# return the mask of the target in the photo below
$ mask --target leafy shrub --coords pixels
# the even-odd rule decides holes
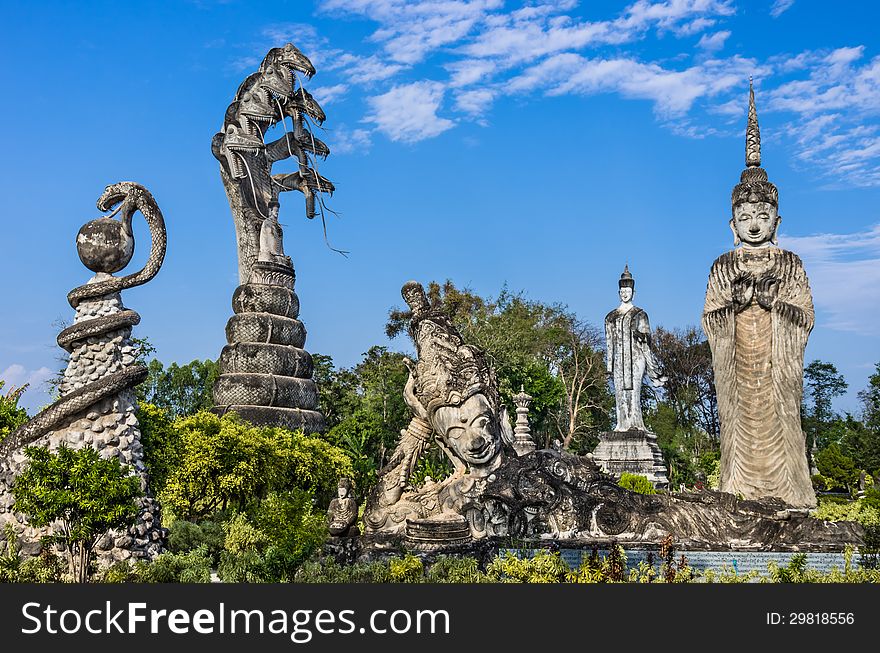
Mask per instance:
[[[209,583],[211,579],[211,560],[206,547],[202,546],[194,550],[184,553],[176,553],[168,552],[160,554],[153,562],[148,565],[148,570],[145,578],[146,582],[163,583]]]
[[[469,557],[439,556],[433,564],[428,568],[425,581],[431,583],[476,583],[487,582],[486,576],[482,572],[476,559]]]
[[[487,567],[486,574],[487,578],[490,582],[511,583],[558,583],[565,582],[569,569],[558,552],[552,552],[541,550],[531,557],[527,558],[521,558],[508,551],[504,555],[496,556]]]
[[[863,498],[853,501],[835,497],[820,497],[817,509],[812,514],[815,518],[828,521],[854,521],[866,525],[880,523],[880,511]]]
[[[251,510],[249,514],[239,513],[224,525],[225,534],[224,549],[220,556],[217,573],[225,582],[287,582],[293,580],[299,566],[321,547],[327,536],[324,514],[313,512],[311,494],[303,491],[292,491],[285,493],[270,493],[263,502]]]
[[[649,495],[656,494],[656,490],[651,482],[645,476],[641,475],[623,472],[617,484],[623,488],[639,494]]]
[[[611,544],[609,555],[600,558],[596,548],[590,556],[583,561],[578,569],[570,572],[566,576],[567,581],[573,583],[599,583],[622,582],[626,579],[626,555],[623,547],[615,542]],[[642,564],[629,576],[632,582],[652,582],[657,575],[653,570],[653,565]]]
[[[330,558],[319,558],[321,559],[307,561],[296,572],[293,582],[302,583],[382,583],[391,582],[389,565],[383,562],[359,563],[348,565],[340,565]]]
[[[392,559],[389,564],[390,576],[392,582],[399,583],[415,583],[424,581],[424,566],[421,560],[417,557],[411,554],[407,554],[404,558],[398,559]]]
[[[233,413],[219,417],[209,412],[202,412],[176,421],[173,425],[183,439],[184,445],[179,464],[170,472],[166,485],[159,497],[165,507],[178,518],[197,521],[217,511],[230,509],[242,512],[251,508],[272,492],[285,492],[297,489],[309,491],[324,506],[336,491],[338,478],[353,475],[351,462],[345,453],[320,438],[278,428],[250,426]]]
[[[218,560],[220,552],[223,548],[225,535],[223,528],[223,521],[212,519],[195,523],[183,520],[177,520],[171,523],[169,529],[168,547],[171,552],[180,553],[188,552],[204,546],[215,565]],[[214,514],[215,518],[223,517],[219,514]]]
[[[127,583],[147,583],[152,581],[150,564],[141,560],[135,561],[128,560],[117,562],[110,566],[100,571],[95,578],[98,583],[112,584]]]

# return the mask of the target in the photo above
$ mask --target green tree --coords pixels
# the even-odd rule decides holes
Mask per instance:
[[[361,500],[376,482],[378,470],[381,468],[376,459],[377,452],[384,447],[383,442],[387,435],[381,416],[377,413],[369,410],[359,410],[353,415],[331,429],[327,435],[328,440],[343,450],[350,458],[354,473],[353,479],[356,495]]]
[[[863,421],[866,427],[876,432],[880,432],[880,363],[875,363],[875,373],[870,376],[867,388],[859,392],[858,396],[862,404],[863,414]]]
[[[129,527],[139,511],[135,500],[142,496],[139,478],[129,475],[116,458],[105,460],[90,446],[75,451],[62,445],[55,454],[38,447],[25,448],[29,463],[14,482],[13,489],[16,510],[26,515],[31,526],[42,528],[57,522],[56,535],[50,536],[50,541],[61,545],[67,554],[70,573],[77,582],[88,582],[91,555],[99,538],[110,529]]]
[[[660,366],[662,374],[668,379],[657,398],[673,408],[678,426],[687,429],[698,428],[710,436],[717,437],[720,431],[711,352],[708,342],[699,327],[690,326],[683,329],[667,330],[662,327],[655,329],[653,336],[653,350]],[[651,398],[651,386],[644,386],[649,392],[643,392],[644,397]]]
[[[831,441],[835,431],[832,426],[839,418],[832,408],[832,400],[836,397],[844,394],[848,386],[844,378],[832,363],[814,360],[805,367],[804,374],[805,395],[802,413],[802,425],[806,438],[806,449],[808,460],[812,463],[816,451],[825,448]]]
[[[815,462],[820,474],[831,481],[834,487],[845,490],[852,493],[856,487],[860,475],[860,471],[854,460],[845,454],[838,443],[832,442],[822,449],[818,451],[815,457]]]
[[[375,413],[381,419],[381,437],[370,441],[375,446],[368,452],[374,457],[379,469],[385,464],[388,450],[393,448],[400,436],[400,431],[406,427],[411,417],[410,410],[403,399],[404,389],[409,373],[404,361],[405,356],[397,352],[391,352],[384,346],[374,346],[364,353],[363,361],[353,370],[359,381],[362,398],[362,415],[364,410]]]
[[[26,410],[18,405],[21,396],[27,388],[27,384],[18,388],[11,387],[6,393],[2,393],[4,382],[0,379],[0,443],[11,433],[27,421],[28,417]]]
[[[149,403],[139,402],[138,417],[141,433],[141,441],[144,453],[144,460],[149,476],[151,490],[157,494],[163,490],[171,473],[180,465],[184,449],[184,444],[181,432],[177,429],[165,410]]]
[[[352,463],[344,452],[321,438],[279,428],[251,426],[232,413],[219,417],[204,410],[192,416],[176,420],[173,427],[179,431],[183,444],[179,465],[171,470],[159,498],[175,517],[195,522],[218,510],[245,511],[273,491],[282,492],[298,489],[309,491],[315,499],[326,505],[335,493],[339,477],[353,475]]]
[[[361,398],[358,392],[359,382],[357,375],[351,370],[344,368],[335,369],[332,357],[320,354],[312,354],[314,368],[313,377],[318,389],[320,409],[325,418],[328,430],[350,417],[360,408]]]
[[[160,361],[153,359],[148,364],[149,375],[146,381],[138,387],[137,392],[139,401],[152,404],[167,411],[172,418],[191,415],[201,410],[210,409],[213,405],[212,389],[219,374],[219,366],[215,360],[194,360],[185,365],[172,364],[166,369]]]

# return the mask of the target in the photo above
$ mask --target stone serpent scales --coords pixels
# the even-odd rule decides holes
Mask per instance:
[[[76,352],[98,346],[99,342],[115,336],[127,339],[132,327],[140,322],[140,317],[136,311],[121,308],[119,292],[146,283],[158,273],[165,256],[167,239],[163,216],[151,194],[142,186],[133,182],[120,182],[108,186],[97,202],[98,209],[107,212],[116,207],[112,214],[98,219],[84,226],[78,235],[77,244],[81,259],[96,275],[91,281],[72,290],[68,295],[68,302],[77,312],[77,322],[62,331],[56,339],[59,345],[73,356],[81,357]],[[0,446],[0,458],[28,445],[54,429],[64,425],[99,402],[134,387],[146,379],[148,372],[144,365],[132,362],[127,365],[120,359],[87,382],[62,383],[62,397],[12,433]],[[133,253],[132,216],[139,210],[147,221],[152,239],[150,254],[144,268],[133,274],[114,278],[110,273],[126,267]],[[112,218],[118,213],[122,219],[118,222]],[[97,316],[100,311],[109,314]],[[98,308],[103,303],[109,305]]]

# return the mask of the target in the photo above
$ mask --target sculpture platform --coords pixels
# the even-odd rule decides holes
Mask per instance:
[[[638,429],[631,429],[626,431],[612,431],[599,434],[600,441],[593,453],[593,460],[606,472],[618,478],[625,472],[646,476],[656,488],[666,488],[669,484],[665,463],[657,441],[657,436],[650,432]]]

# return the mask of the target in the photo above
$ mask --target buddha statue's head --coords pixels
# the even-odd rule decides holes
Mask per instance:
[[[635,283],[633,277],[628,269],[628,264],[627,264],[619,280],[619,296],[622,303],[626,304],[632,301],[634,294],[634,287]]]
[[[514,438],[504,405],[500,398],[496,378],[482,351],[465,343],[447,315],[429,303],[422,286],[415,282],[408,282],[401,292],[412,312],[410,330],[418,355],[417,361],[410,365],[410,378],[407,403],[429,424],[448,455],[473,474],[487,473],[499,465]]]
[[[730,226],[733,232],[735,246],[741,245],[753,248],[776,244],[776,235],[781,218],[778,213],[778,190],[768,179],[767,173],[761,166],[760,135],[753,89],[750,79],[749,109],[746,136],[746,167],[741,176],[740,183],[735,186],[732,193],[732,215]]]

